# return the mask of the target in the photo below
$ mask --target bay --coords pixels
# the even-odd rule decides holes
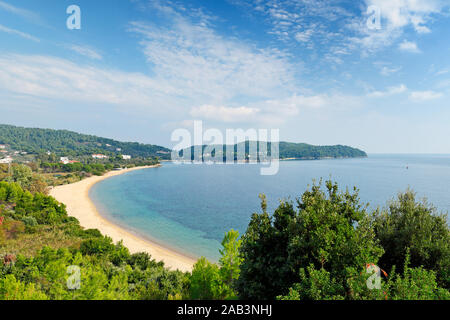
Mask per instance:
[[[190,256],[195,257],[204,256],[214,261],[218,261],[220,244],[225,232],[231,229],[237,230],[242,234],[246,229],[252,213],[261,212],[259,194],[263,193],[267,196],[269,212],[273,212],[281,199],[295,200],[312,184],[313,180],[330,179],[337,181],[342,189],[357,187],[360,191],[361,202],[370,204],[370,210],[383,206],[399,192],[404,191],[409,187],[416,191],[419,198],[425,197],[442,212],[448,212],[450,208],[450,155],[369,155],[369,158],[319,160],[311,161],[281,161],[278,174],[271,176],[260,176],[260,164],[207,165],[203,164],[182,164],[164,163],[162,167],[135,171],[104,180],[93,187],[90,192],[90,197],[104,217],[138,235]]]

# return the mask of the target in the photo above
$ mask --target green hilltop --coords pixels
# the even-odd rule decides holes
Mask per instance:
[[[18,127],[10,125],[0,125],[0,144],[6,144],[12,149],[37,154],[43,153],[49,151],[59,156],[81,156],[98,153],[108,155],[113,155],[119,153],[143,158],[154,157],[158,157],[164,159],[170,159],[170,150],[164,147],[153,145],[134,142],[122,142],[111,139],[78,133],[66,130],[57,130],[47,129]]]
[[[363,151],[359,149],[343,145],[325,146],[316,146],[304,143],[279,142],[279,158],[282,159],[309,160],[314,160],[330,158],[350,158],[367,157],[367,154]],[[191,160],[199,160],[201,155],[201,149],[205,160],[211,156],[217,158],[226,158],[226,150],[233,150],[235,160],[237,160],[237,154],[238,150],[245,150],[245,160],[254,160],[255,156],[251,156],[249,140],[233,145],[219,145],[209,146],[210,149],[205,150],[208,146],[203,145],[202,149],[191,146],[190,148]],[[260,152],[260,148],[263,142],[259,141],[256,150],[258,153],[258,159],[259,161],[265,152]],[[267,150],[266,152],[270,155],[271,147],[271,143],[265,142]],[[189,153],[189,147],[181,152],[179,153],[182,158],[185,152]],[[210,156],[209,150],[213,150],[212,151]]]
[[[5,144],[14,150],[18,150],[34,154],[40,154],[48,151],[59,156],[82,156],[99,153],[111,156],[119,153],[141,158],[158,157],[161,159],[169,160],[171,156],[171,149],[156,145],[144,144],[133,142],[122,142],[112,139],[78,133],[66,130],[60,130],[33,128],[27,128],[8,125],[0,125],[0,144]],[[289,159],[312,160],[330,158],[344,158],[367,157],[365,152],[356,148],[342,145],[326,146],[316,146],[304,143],[279,142],[279,155],[280,159]],[[217,145],[215,147],[218,156],[225,154],[225,147],[229,148],[233,148],[235,155],[243,143],[247,159],[249,152],[249,142],[245,141],[233,146]],[[194,158],[194,147],[191,147],[192,160]],[[270,154],[271,147],[269,142],[267,148]],[[186,148],[184,152],[189,151]],[[207,147],[204,145],[203,150]]]

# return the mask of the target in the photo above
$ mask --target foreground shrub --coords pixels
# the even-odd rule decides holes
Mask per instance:
[[[395,300],[450,300],[450,291],[444,288],[440,288],[436,280],[436,273],[433,271],[427,270],[422,267],[412,268],[409,266],[410,262],[409,249],[408,251],[405,260],[403,275],[395,274],[395,269],[388,284],[389,290],[389,298]]]
[[[325,192],[321,187],[321,183],[313,185],[310,191],[306,191],[297,202],[297,211],[291,202],[283,201],[271,217],[266,211],[267,207],[264,196],[262,203],[263,214],[254,214],[247,230],[243,237],[241,253],[243,258],[240,277],[237,283],[240,297],[247,299],[273,299],[280,295],[287,295],[293,285],[301,281],[299,270],[313,266],[316,271],[322,269],[329,273],[329,277],[341,288],[347,288],[348,268],[359,270],[368,263],[376,263],[383,252],[376,239],[366,211],[366,206],[360,205],[357,189],[353,193],[347,192],[339,192],[337,184],[327,181]],[[344,291],[339,295],[345,295]]]
[[[410,267],[419,267],[423,266],[426,269],[435,271],[441,285],[450,288],[450,231],[447,222],[447,216],[443,214],[437,214],[435,208],[430,205],[425,201],[421,202],[416,202],[416,196],[412,191],[408,190],[407,192],[398,195],[398,199],[390,203],[387,209],[376,212],[374,216],[375,221],[374,229],[379,240],[385,251],[379,263],[382,268],[389,271],[395,266],[400,272],[402,270],[408,249],[410,253]]]
[[[97,255],[108,254],[113,252],[115,248],[111,238],[107,237],[101,237],[103,238],[98,238],[86,240],[81,243],[80,250],[83,255]]]
[[[212,300],[217,298],[218,289],[217,287],[220,278],[219,273],[219,267],[215,264],[210,262],[205,258],[203,257],[197,261],[197,262],[194,266],[192,271],[190,293],[191,298],[195,300]]]
[[[42,292],[36,289],[33,283],[29,284],[25,284],[17,280],[14,275],[8,275],[5,277],[0,279],[0,300],[48,300],[47,296]]]

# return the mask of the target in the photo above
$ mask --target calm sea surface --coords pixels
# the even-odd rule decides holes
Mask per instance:
[[[278,205],[278,200],[284,198],[294,199],[302,194],[313,179],[330,178],[338,182],[342,188],[357,186],[360,190],[361,201],[370,203],[371,208],[382,207],[399,192],[406,190],[409,186],[415,190],[420,198],[426,197],[441,211],[450,212],[450,155],[372,155],[364,159],[322,160],[318,161],[281,161],[278,175],[272,176],[260,176],[260,164],[209,165],[164,163],[163,167],[139,170],[105,180],[94,186],[90,192],[90,196],[100,211],[106,218],[139,235],[176,250],[194,257],[205,256],[212,260],[217,260],[219,255],[220,242],[225,232],[232,228],[244,233],[252,213],[260,211],[260,202],[257,194],[265,193],[268,199],[268,204],[271,211]]]

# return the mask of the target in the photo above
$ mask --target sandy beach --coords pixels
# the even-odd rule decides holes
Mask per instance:
[[[110,222],[101,216],[88,195],[89,189],[97,183],[105,179],[132,171],[152,167],[138,167],[136,168],[126,169],[119,171],[111,171],[102,176],[93,176],[76,183],[55,187],[50,191],[50,195],[66,205],[68,214],[78,219],[83,227],[87,229],[99,229],[103,234],[112,238],[115,243],[122,240],[125,246],[129,249],[131,253],[142,252],[148,252],[156,261],[164,261],[165,265],[173,270],[191,271],[195,260],[172,250],[165,248],[160,245],[139,237]]]

